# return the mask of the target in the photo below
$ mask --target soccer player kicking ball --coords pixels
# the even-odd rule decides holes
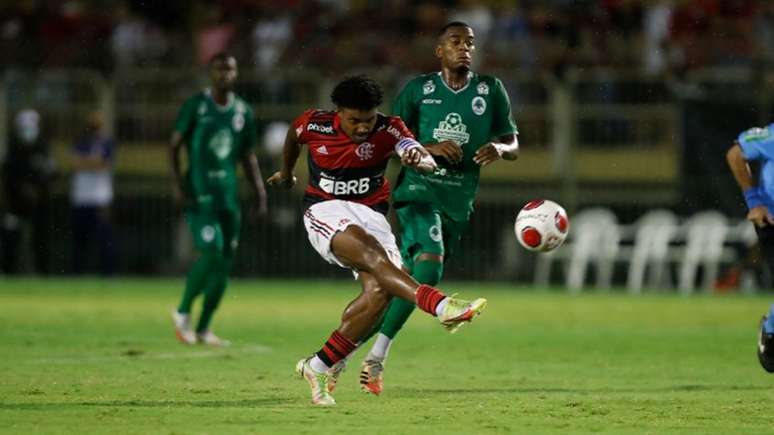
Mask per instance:
[[[478,187],[480,168],[500,159],[515,160],[518,154],[517,129],[512,119],[509,99],[499,79],[470,72],[470,66],[475,48],[473,31],[466,23],[454,22],[443,27],[439,33],[435,55],[440,60],[441,71],[416,77],[403,88],[393,106],[394,115],[399,116],[438,163],[439,168],[429,175],[407,166],[403,168],[396,184],[393,199],[401,230],[401,251],[404,265],[420,284],[435,285],[442,279],[444,263],[458,247],[461,236],[468,223]],[[361,366],[360,383],[364,391],[378,395],[382,392],[384,363],[392,342],[413,311],[414,305],[396,298],[390,304],[373,345]]]
[[[216,346],[227,346],[229,342],[220,338],[211,331],[209,325],[225,291],[234,253],[239,243],[241,215],[238,191],[237,166],[240,161],[256,196],[255,214],[263,214],[266,210],[266,195],[262,178],[253,149],[256,143],[256,126],[252,110],[248,104],[231,91],[237,76],[237,63],[233,56],[222,53],[214,56],[209,65],[211,87],[189,98],[181,108],[171,140],[170,152],[176,198],[185,211],[185,215],[196,247],[200,254],[189,270],[184,291],[178,308],[172,312],[177,338],[184,344],[201,343]],[[193,301],[200,294],[205,294],[201,314],[194,331],[190,313]],[[187,152],[189,165],[184,177],[181,168],[180,150],[184,148]]]
[[[311,386],[312,402],[317,405],[335,405],[332,395],[341,364],[376,325],[391,299],[400,298],[437,318],[444,327],[453,332],[464,322],[470,321],[484,309],[486,302],[484,298],[468,301],[448,297],[434,287],[420,284],[401,269],[401,260],[394,236],[384,215],[387,211],[390,189],[384,174],[389,157],[394,154],[399,155],[402,164],[424,172],[437,169],[434,160],[414,138],[399,118],[385,116],[376,111],[382,100],[382,91],[378,84],[363,76],[355,76],[338,83],[330,96],[337,111],[308,110],[293,122],[285,139],[283,168],[268,179],[267,184],[292,187],[296,181],[293,170],[303,144],[307,145],[309,156],[309,183],[305,191],[304,202],[309,205],[303,217],[310,243],[327,262],[354,270],[362,286],[362,292],[344,310],[340,324],[319,351],[297,363],[296,370]]]
[[[774,271],[774,217],[771,212],[774,208],[774,141],[774,123],[764,128],[753,128],[742,132],[726,154],[727,162],[736,181],[743,192],[748,211],[746,219],[753,223],[758,236],[759,242],[764,258],[770,269]],[[770,310],[760,321],[757,348],[757,353],[760,364],[768,372],[774,373],[774,304]],[[748,163],[752,161],[760,162],[759,181],[754,180]]]

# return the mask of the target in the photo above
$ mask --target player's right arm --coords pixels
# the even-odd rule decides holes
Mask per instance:
[[[184,179],[181,161],[181,152],[186,142],[186,138],[194,127],[195,121],[195,106],[193,98],[185,102],[178,115],[169,143],[169,151],[171,170],[173,177],[173,193],[175,200],[181,207],[185,207],[191,203],[191,198],[187,190]]]
[[[300,154],[301,149],[301,145],[299,141],[299,133],[296,132],[299,129],[303,130],[303,125],[299,126],[295,121],[288,129],[285,140],[283,150],[283,162],[282,169],[276,172],[265,181],[269,186],[279,185],[288,188],[293,187],[297,180],[294,174],[294,168]]]
[[[768,129],[751,129],[741,134],[736,142],[729,149],[726,154],[726,159],[730,169],[737,183],[743,192],[748,208],[747,220],[753,222],[756,226],[761,227],[774,224],[774,219],[764,203],[763,198],[758,186],[756,185],[748,162],[757,159],[774,157],[768,155],[772,144]]]

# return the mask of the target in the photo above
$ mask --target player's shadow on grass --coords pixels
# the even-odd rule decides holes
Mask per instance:
[[[484,388],[445,389],[427,388],[395,388],[395,396],[406,395],[449,394],[492,394],[497,393],[530,394],[541,393],[548,394],[561,393],[582,394],[597,393],[617,394],[640,393],[679,393],[697,391],[742,391],[769,390],[771,387],[761,386],[717,385],[676,385],[671,387],[651,388],[554,388],[549,387],[543,388],[520,388],[516,387]]]
[[[22,403],[0,403],[0,410],[27,410],[44,411],[48,410],[55,411],[65,407],[81,407],[158,408],[181,408],[185,407],[202,408],[254,408],[279,405],[289,403],[298,403],[297,399],[283,398],[267,398],[263,399],[239,400],[229,401],[225,400],[209,401],[163,400],[158,401],[148,400],[114,400],[100,401],[66,402]]]

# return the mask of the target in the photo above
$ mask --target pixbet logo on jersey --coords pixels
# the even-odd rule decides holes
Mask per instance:
[[[311,123],[307,125],[307,131],[314,132],[316,132],[324,134],[332,134],[334,133],[332,125],[324,125],[313,123]]]

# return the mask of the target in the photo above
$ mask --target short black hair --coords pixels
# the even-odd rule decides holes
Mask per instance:
[[[221,51],[212,56],[208,62],[208,67],[211,68],[215,65],[215,63],[223,61],[224,62],[231,58],[233,58],[236,62],[236,57],[231,53],[227,51]]]
[[[448,29],[456,27],[464,27],[473,29],[472,28],[472,27],[466,23],[461,21],[454,21],[445,25],[440,29],[438,33],[438,37],[440,37],[444,35]]]
[[[367,111],[377,107],[382,103],[383,95],[383,90],[379,84],[364,75],[358,75],[346,78],[337,84],[331,94],[331,100],[338,108],[346,108]]]

